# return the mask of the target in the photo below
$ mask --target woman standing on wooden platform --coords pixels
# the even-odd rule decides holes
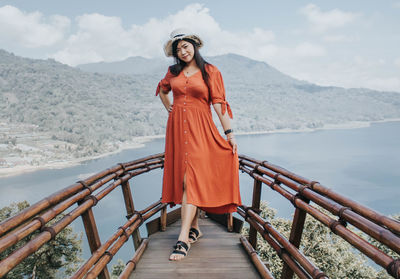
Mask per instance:
[[[230,122],[232,115],[231,109],[225,97],[225,90],[221,74],[217,67],[208,63],[203,59],[198,50],[204,45],[200,37],[184,29],[177,29],[171,33],[170,38],[164,46],[165,56],[174,56],[176,64],[169,67],[167,74],[159,83],[156,92],[169,113],[166,131],[162,202],[172,205],[181,204],[181,217],[182,221],[180,235],[169,260],[181,260],[186,256],[191,244],[202,236],[198,223],[198,208],[207,212],[220,214],[235,212],[237,207],[241,202],[239,187],[239,165],[237,151],[237,145]],[[227,139],[221,136],[213,121],[210,104],[212,104],[220,120]],[[168,94],[172,88],[173,95],[173,105],[170,101]]]

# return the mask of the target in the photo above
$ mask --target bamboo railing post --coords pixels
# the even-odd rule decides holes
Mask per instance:
[[[261,181],[254,179],[253,192],[252,204],[252,208],[255,212],[259,212],[260,206],[261,192],[261,188],[262,184]],[[251,226],[250,225],[249,238],[249,243],[252,245],[254,249],[257,249],[257,230]]]
[[[291,231],[289,239],[289,242],[293,244],[295,247],[299,248],[303,231],[305,221],[306,217],[306,212],[296,207],[295,213],[293,219]],[[287,263],[284,263],[284,265],[282,269],[282,272],[281,279],[289,279],[293,278],[293,274],[294,274],[293,270],[289,267]],[[309,203],[309,200],[304,199],[305,202]]]
[[[101,246],[101,243],[99,235],[94,216],[92,209],[93,208],[89,208],[88,210],[84,212],[81,216],[83,221],[84,226],[90,249],[92,254]],[[99,279],[109,279],[111,278],[108,271],[107,267],[106,265],[99,275]],[[78,202],[79,205],[82,202]]]
[[[262,261],[255,250],[249,243],[245,237],[241,236],[240,239],[242,246],[246,251],[251,260],[256,268],[263,279],[274,279],[274,278],[270,272],[267,267]]]
[[[125,205],[127,213],[127,217],[128,219],[134,214],[135,210],[131,191],[129,181],[126,181],[121,184],[121,188],[123,193]],[[132,235],[135,250],[138,248],[141,242],[141,238],[139,230],[136,230]]]
[[[144,238],[140,246],[136,251],[132,259],[128,261],[124,269],[120,275],[118,279],[128,279],[130,276],[133,270],[135,270],[138,262],[146,249],[148,245],[149,240],[148,238]]]
[[[160,230],[162,231],[166,231],[167,223],[167,207],[165,207],[161,209],[160,216],[160,226],[161,226]]]

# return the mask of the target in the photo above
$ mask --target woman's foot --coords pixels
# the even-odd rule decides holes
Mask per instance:
[[[200,230],[193,227],[191,229],[190,227],[189,234],[189,243],[194,243],[203,235]]]
[[[181,260],[185,257],[186,257],[188,250],[189,252],[190,247],[190,243],[186,243],[178,240],[175,246],[173,246],[174,248],[174,250],[170,256],[169,260],[173,261],[177,261]]]

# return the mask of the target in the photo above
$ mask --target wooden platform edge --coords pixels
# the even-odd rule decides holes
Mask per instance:
[[[159,217],[147,223],[146,224],[147,231],[149,236],[161,230],[161,217]],[[167,226],[168,226],[174,223],[180,219],[181,213],[181,208],[179,208],[167,213]]]

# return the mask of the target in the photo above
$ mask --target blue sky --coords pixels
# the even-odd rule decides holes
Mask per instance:
[[[52,58],[72,66],[83,63],[121,60],[130,56],[163,57],[162,46],[174,28],[185,27],[193,30],[204,39],[205,45],[201,52],[205,55],[217,55],[232,52],[265,62],[285,73],[297,78],[323,85],[333,85],[347,87],[364,87],[381,90],[400,91],[400,0],[336,1],[229,1],[225,0],[203,1],[85,1],[24,0],[4,1],[0,0],[0,47],[21,56],[36,58]]]

